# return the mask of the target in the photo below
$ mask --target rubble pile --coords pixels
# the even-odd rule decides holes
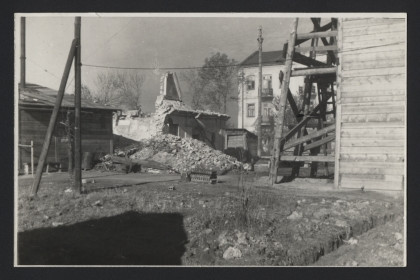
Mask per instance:
[[[154,138],[141,141],[136,145],[132,145],[123,150],[116,151],[117,155],[122,156],[128,156],[132,159],[151,160],[170,166],[175,171],[181,173],[189,172],[196,169],[200,169],[217,171],[218,174],[223,174],[230,170],[238,168],[243,164],[236,159],[210,147],[201,141],[189,138],[182,138],[169,134],[162,134],[154,137]]]

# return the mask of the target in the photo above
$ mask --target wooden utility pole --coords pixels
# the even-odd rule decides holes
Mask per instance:
[[[82,161],[81,146],[81,86],[81,17],[75,17],[75,29],[74,34],[76,43],[75,62],[75,112],[74,135],[74,189],[80,193],[82,189],[81,176],[81,165]]]
[[[244,129],[244,119],[245,115],[244,110],[244,99],[245,95],[244,92],[244,85],[245,81],[244,74],[245,76],[243,69],[242,69],[240,74],[241,88],[241,95],[242,93],[241,100],[241,110],[242,114],[241,119],[241,128]]]
[[[294,18],[292,25],[292,28],[289,39],[285,64],[285,73],[284,78],[281,89],[281,93],[279,102],[278,106],[279,110],[276,116],[275,127],[275,135],[273,151],[272,155],[270,173],[271,181],[271,185],[274,185],[277,179],[277,174],[279,165],[280,157],[281,143],[281,139],[283,135],[283,130],[285,111],[286,106],[287,94],[289,89],[289,85],[293,60],[298,22],[298,18]]]
[[[67,131],[68,151],[68,172],[70,177],[73,178],[74,176],[74,133],[72,127],[73,127],[72,120],[72,112],[68,109],[66,116],[66,127]]]
[[[31,195],[32,197],[36,195],[38,191],[43,169],[46,159],[50,144],[51,139],[57,119],[58,114],[62,101],[68,78],[71,68],[74,55],[75,57],[76,41],[73,39],[72,43],[62,77],[56,100],[50,120],[48,128],[46,134],[44,142],[39,159],[37,167],[36,174],[31,190]]]
[[[258,99],[257,103],[258,107],[257,112],[258,112],[257,119],[257,156],[261,158],[262,150],[262,133],[261,129],[262,107],[261,101],[262,91],[262,45],[263,41],[262,32],[262,28],[260,25],[259,30],[259,35],[257,41],[258,41],[259,51],[259,74],[258,95]]]
[[[25,17],[21,17],[21,44],[20,67],[20,84],[22,89],[25,88],[26,84],[26,19]]]

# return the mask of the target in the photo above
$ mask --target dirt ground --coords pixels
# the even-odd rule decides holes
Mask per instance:
[[[66,173],[52,173],[43,177],[38,196],[32,200],[28,199],[32,178],[19,176],[17,205],[18,245],[18,265],[179,265],[282,266],[299,265],[322,266],[404,266],[404,208],[403,199],[363,191],[333,191],[326,181],[299,180],[291,183],[278,185],[274,188],[266,187],[264,180],[252,174],[219,176],[219,182],[215,185],[180,181],[180,176],[175,174],[121,174],[90,171],[83,173],[83,178],[96,181],[85,185],[87,193],[81,195],[71,191],[71,181]]]

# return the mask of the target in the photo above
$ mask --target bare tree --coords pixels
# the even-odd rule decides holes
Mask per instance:
[[[81,86],[81,95],[83,99],[92,100],[93,98],[92,93],[90,89],[87,85],[83,84]]]
[[[95,82],[96,86],[96,90],[93,95],[93,96],[99,103],[112,105],[124,109],[140,109],[140,99],[142,92],[142,88],[144,81],[144,77],[138,73],[125,71],[109,71],[107,72],[103,72],[98,74]]]

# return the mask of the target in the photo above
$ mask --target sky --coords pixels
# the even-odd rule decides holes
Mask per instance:
[[[262,26],[263,34],[263,51],[281,50],[288,37],[291,28],[292,18],[273,14],[268,15],[242,14],[228,15],[230,14],[194,15],[185,14],[174,17],[169,14],[137,14],[129,17],[121,15],[102,15],[82,14],[81,33],[81,57],[82,65],[86,64],[125,67],[201,67],[206,58],[217,52],[225,53],[239,63],[257,49],[258,26]],[[55,89],[58,89],[74,33],[74,16],[56,14],[52,15],[42,14],[33,15],[29,14],[26,18],[26,81]],[[146,77],[141,98],[142,108],[147,112],[154,112],[154,103],[159,91],[159,78],[166,70],[155,71],[145,70],[128,70],[138,71]],[[109,69],[82,66],[82,82],[94,91],[96,87],[95,81],[98,73],[109,71]],[[18,15],[15,22],[16,73],[19,73],[19,40],[20,20]],[[309,17],[299,20],[299,30],[309,32],[312,27]],[[74,92],[74,71],[72,68],[66,92]],[[187,92],[186,85],[181,81],[182,92]],[[184,100],[189,100],[189,96],[184,96]],[[180,71],[176,70],[180,79]]]

